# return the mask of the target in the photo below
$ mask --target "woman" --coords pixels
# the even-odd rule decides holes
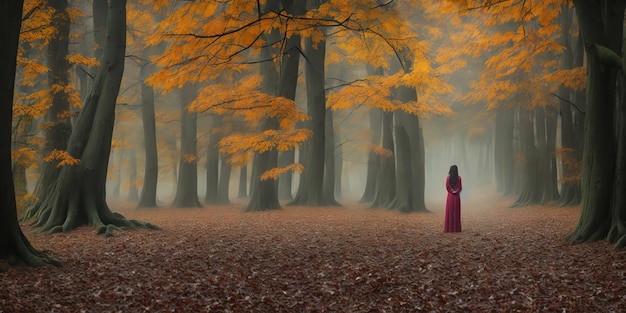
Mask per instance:
[[[462,183],[461,178],[458,174],[458,169],[456,165],[452,165],[450,168],[448,177],[446,179],[446,187],[448,194],[446,204],[444,227],[444,232],[461,232],[461,224],[460,211],[461,207],[460,194],[462,190]]]

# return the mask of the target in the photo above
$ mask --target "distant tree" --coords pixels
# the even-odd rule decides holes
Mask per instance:
[[[149,62],[143,62],[140,69],[141,89],[141,103],[142,123],[144,134],[144,149],[145,153],[144,180],[138,206],[139,208],[156,207],[157,195],[158,170],[159,168],[157,150],[156,128],[155,109],[155,97],[153,88],[145,83],[151,66]]]
[[[584,104],[584,90],[575,90],[572,85],[565,82],[558,89],[560,115],[561,119],[561,139],[562,145],[560,149],[556,151],[563,164],[563,174],[561,186],[560,201],[561,205],[576,205],[580,203],[581,196],[580,181],[580,171],[582,152],[582,132],[584,120],[584,116],[580,109]],[[565,48],[559,62],[564,70],[569,70],[582,66],[584,53],[580,36],[575,25],[575,15],[574,8],[564,4],[559,19],[562,26],[560,41]]]
[[[181,100],[180,104],[181,110],[180,130],[181,128],[180,147],[180,156],[177,187],[174,200],[172,204],[175,207],[202,207],[198,198],[197,187],[197,113],[189,111],[188,107],[198,95],[197,87],[187,83],[183,88],[180,89],[181,95]]]
[[[377,175],[381,161],[381,157],[374,149],[370,149],[368,155],[368,164],[365,189],[359,202],[372,202],[375,198],[377,186]],[[371,146],[375,147],[380,145],[382,124],[382,111],[374,108],[369,110],[369,126],[373,134],[371,138]]]
[[[211,116],[211,130],[209,130],[209,142],[207,148],[206,171],[206,182],[204,204],[216,204],[218,200],[219,167],[219,159],[220,153],[218,144],[221,138],[220,136],[219,129],[221,126],[222,117],[216,114]]]

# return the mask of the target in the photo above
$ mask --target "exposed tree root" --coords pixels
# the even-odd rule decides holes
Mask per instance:
[[[607,237],[607,241],[611,243],[615,244],[616,248],[623,248],[626,243],[626,225],[621,221],[614,221],[608,233]]]
[[[0,247],[0,256],[7,261],[9,265],[25,264],[29,266],[38,267],[53,265],[51,266],[61,266],[62,264],[60,261],[50,256],[43,252],[36,250],[29,242],[26,238],[16,222],[15,225],[10,227],[9,231],[16,234],[11,236],[11,240],[2,244],[7,246]]]
[[[609,230],[610,225],[610,221],[603,221],[599,227],[592,227],[591,223],[579,224],[574,232],[565,237],[567,241],[574,244],[586,242],[590,242],[599,241],[605,239]]]

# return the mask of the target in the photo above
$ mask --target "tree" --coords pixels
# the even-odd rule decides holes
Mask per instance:
[[[149,69],[151,65],[147,62],[143,62],[140,69],[141,89],[141,102],[142,122],[144,134],[144,148],[145,154],[144,181],[138,206],[139,208],[157,207],[156,199],[158,176],[158,162],[156,132],[155,107],[155,99],[153,87],[147,85],[145,81],[148,77]]]
[[[278,167],[278,150],[271,149],[266,151],[260,152],[258,156],[254,161],[259,163],[256,168],[252,173],[251,184],[255,184],[252,190],[249,202],[245,210],[248,211],[257,211],[279,209],[281,208],[278,197],[278,188],[277,184],[274,180],[263,178],[263,174]],[[266,79],[266,83],[271,84],[270,80],[278,78],[278,82],[276,93],[277,97],[282,97],[291,101],[295,100],[300,52],[300,35],[296,33],[291,35],[286,41],[284,50],[281,54],[280,73],[276,73],[272,63],[268,62],[262,73]],[[301,15],[305,12],[306,1],[285,0],[282,4],[289,14],[296,16]],[[267,117],[262,123],[262,129],[264,132],[273,131],[279,129],[279,121],[274,117]],[[268,48],[264,50],[266,60],[272,59],[272,50]],[[267,37],[269,42],[275,42],[275,39],[278,34],[271,32]],[[270,11],[278,9],[278,2],[268,5]],[[270,93],[272,88],[269,84]]]
[[[617,89],[616,78],[623,77],[622,42],[624,15],[626,1],[583,1],[575,0],[574,3],[587,59],[587,88],[585,114],[585,124],[581,187],[582,191],[581,212],[577,227],[567,238],[571,242],[580,242],[606,239],[620,247],[626,246],[626,201],[624,193],[624,175],[626,170],[624,158],[625,132],[624,127],[625,121],[623,91]],[[622,69],[619,73],[615,68]]]
[[[365,189],[359,202],[373,202],[375,195],[375,190],[377,190],[377,175],[381,161],[381,156],[375,152],[375,149],[370,149],[368,156],[368,164]],[[382,114],[380,109],[369,109],[369,122],[370,128],[373,133],[371,140],[371,146],[374,147],[380,145],[382,124]]]
[[[68,60],[69,53],[70,21],[67,0],[55,0],[47,2],[54,10],[52,24],[56,31],[55,36],[52,37],[47,47],[48,65],[50,69],[48,73],[48,80],[52,97],[52,104],[47,114],[46,119],[50,125],[46,130],[46,146],[43,153],[48,156],[53,150],[61,151],[65,151],[67,146],[67,141],[71,132],[71,126],[69,120],[71,115],[67,89],[69,82],[69,74],[70,64]],[[51,160],[43,164],[41,175],[34,192],[35,196],[42,200],[49,193],[60,172],[60,168],[57,164],[62,160]],[[26,218],[29,217],[27,212]]]
[[[94,226],[98,232],[112,235],[113,230],[128,228],[141,228],[156,229],[154,225],[132,220],[128,220],[119,214],[111,212],[106,202],[105,186],[115,114],[115,106],[124,69],[125,44],[126,40],[126,0],[111,0],[108,8],[107,19],[107,35],[102,54],[102,61],[82,110],[76,120],[75,126],[69,139],[67,152],[72,158],[81,160],[78,164],[63,167],[53,188],[37,208],[35,225],[41,228],[42,232],[52,232],[68,231],[85,224]]]
[[[330,169],[329,165],[325,166],[326,132],[326,98],[324,85],[325,79],[324,70],[325,62],[326,40],[323,39],[315,43],[311,37],[305,39],[306,45],[305,51],[306,55],[306,77],[307,95],[308,115],[312,117],[307,126],[312,132],[312,139],[306,143],[305,166],[304,171],[301,176],[299,187],[296,195],[289,205],[303,205],[316,206],[337,205],[334,196],[334,188],[327,190],[330,194],[324,194],[324,173]],[[334,148],[332,152],[334,158]],[[332,129],[332,125],[328,126]],[[334,172],[334,164],[332,169]]]
[[[567,79],[558,89],[560,115],[561,119],[561,137],[562,147],[557,152],[563,164],[563,173],[561,188],[561,205],[578,205],[581,199],[580,180],[580,163],[582,155],[582,143],[583,113],[579,110],[584,104],[584,90],[575,90],[585,88],[577,88]],[[566,48],[563,52],[560,62],[564,70],[569,72],[573,69],[582,67],[584,53],[580,36],[575,24],[575,13],[573,8],[563,4],[563,10],[560,17],[562,27],[561,44]]]
[[[23,262],[31,266],[41,266],[49,264],[59,266],[60,262],[36,250],[24,235],[18,224],[13,178],[11,174],[11,147],[13,90],[15,83],[16,64],[18,43],[22,19],[23,1],[19,0],[8,0],[0,3],[0,26],[3,30],[0,34],[0,40],[5,46],[0,52],[0,102],[5,104],[0,107],[0,165],[4,174],[0,179],[0,259],[5,259],[11,264]]]
[[[180,156],[177,187],[175,197],[172,205],[176,207],[202,207],[198,198],[197,191],[197,112],[190,112],[188,107],[197,96],[197,87],[187,84],[181,90],[181,118],[180,123],[181,127],[180,148]]]
[[[220,139],[220,135],[217,128],[221,127],[222,118],[218,115],[212,115],[212,130],[210,130],[209,143],[207,148],[206,171],[206,188],[204,202],[207,204],[216,204],[218,200],[219,164],[219,148],[218,144]]]

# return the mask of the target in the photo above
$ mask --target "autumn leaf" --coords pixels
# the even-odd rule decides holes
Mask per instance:
[[[44,158],[44,161],[48,162],[57,161],[58,161],[57,166],[57,167],[70,166],[80,164],[80,159],[75,158],[70,155],[67,151],[60,150],[54,149],[56,150],[51,151],[49,155]]]
[[[273,179],[273,180],[278,179],[279,176],[287,172],[291,171],[295,172],[302,173],[304,166],[298,163],[294,163],[287,166],[283,167],[274,168],[265,172],[260,176],[260,180],[264,180]]]

